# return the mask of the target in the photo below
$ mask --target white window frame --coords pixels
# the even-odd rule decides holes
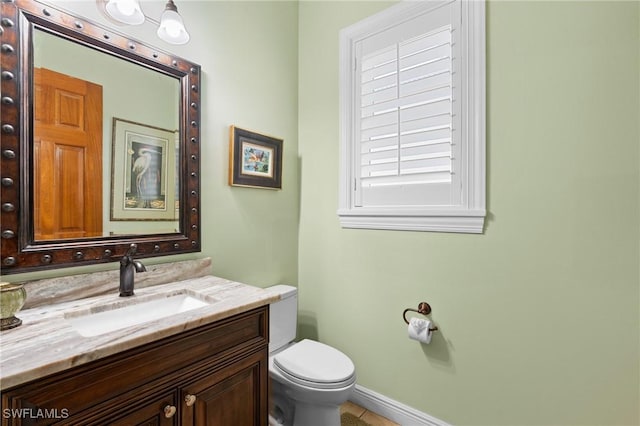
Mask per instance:
[[[339,201],[338,214],[342,228],[350,228],[475,233],[483,233],[485,213],[485,201],[485,0],[460,0],[428,1],[404,1],[342,30],[340,34],[340,133],[341,145]],[[356,206],[356,185],[360,167],[355,161],[357,144],[356,139],[356,103],[359,99],[360,87],[356,87],[356,43],[388,28],[401,25],[418,15],[427,13],[437,7],[459,2],[461,21],[457,38],[461,54],[459,65],[453,72],[461,72],[460,87],[454,87],[454,99],[458,102],[461,113],[459,133],[460,155],[452,160],[456,180],[460,185],[460,201],[449,205],[413,206]]]

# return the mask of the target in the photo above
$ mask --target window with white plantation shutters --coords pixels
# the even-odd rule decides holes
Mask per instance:
[[[357,205],[441,205],[451,203],[452,163],[453,101],[452,30],[450,24],[362,56],[359,68],[361,93],[359,132],[359,153],[360,176],[356,183]]]
[[[343,227],[362,228],[424,230],[462,232],[482,232],[485,212],[484,207],[484,1],[440,1],[404,2],[341,31],[341,134],[342,142],[340,207],[338,213]]]

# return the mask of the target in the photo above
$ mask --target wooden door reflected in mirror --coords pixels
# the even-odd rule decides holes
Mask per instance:
[[[42,68],[34,68],[34,238],[40,240],[94,237],[102,235],[102,87],[93,83]]]

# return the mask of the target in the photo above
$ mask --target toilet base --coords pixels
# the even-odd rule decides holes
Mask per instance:
[[[338,406],[322,406],[314,404],[309,404],[297,401],[295,405],[293,426],[340,426],[340,410]]]
[[[292,426],[293,422],[294,406],[293,402],[286,394],[286,389],[281,384],[276,381],[270,380],[271,385],[269,401],[269,409],[270,417],[269,426]]]
[[[317,401],[303,400],[293,398],[293,393],[291,389],[277,381],[272,379],[270,388],[270,426],[340,426],[340,404],[348,399],[351,389],[341,395],[339,399],[331,399],[331,404],[321,403]]]

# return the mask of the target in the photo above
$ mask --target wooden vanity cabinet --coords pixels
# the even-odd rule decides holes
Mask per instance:
[[[80,425],[166,425],[267,426],[268,413],[268,305],[226,319],[172,336],[21,385],[2,392],[2,426],[39,424]]]

